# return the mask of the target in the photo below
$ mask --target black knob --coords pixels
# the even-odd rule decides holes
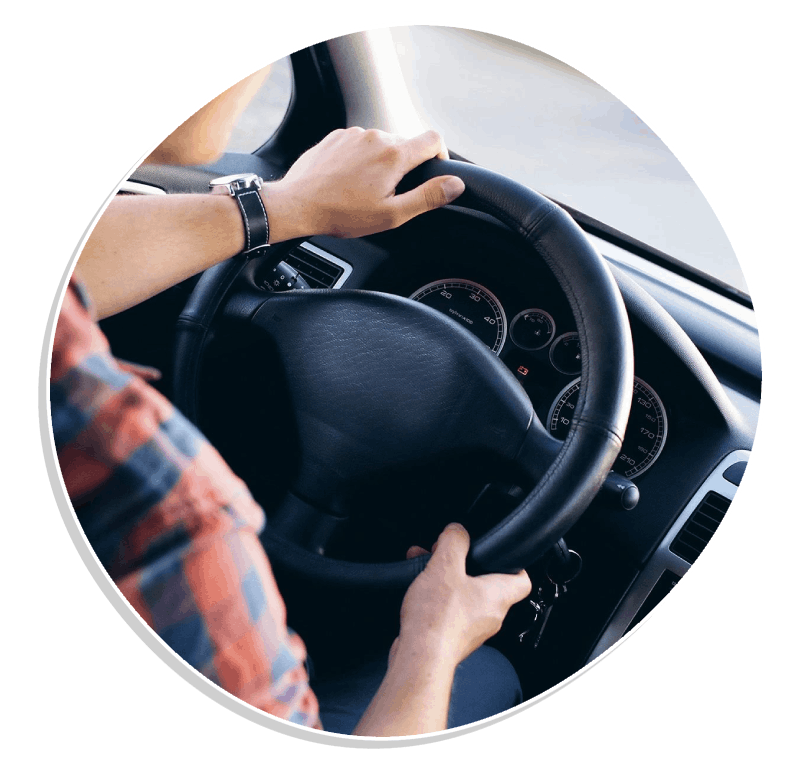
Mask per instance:
[[[633,509],[638,503],[640,495],[638,487],[628,479],[612,471],[608,475],[598,495],[598,499],[605,502],[606,506],[617,509],[629,511]]]

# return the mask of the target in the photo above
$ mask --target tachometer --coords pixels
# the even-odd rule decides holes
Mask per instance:
[[[468,329],[494,352],[499,355],[505,341],[507,333],[507,322],[501,303],[492,293],[482,286],[471,281],[460,279],[452,279],[433,282],[424,286],[411,295],[411,299],[421,302],[445,314]]]
[[[635,377],[632,404],[622,449],[612,469],[616,472],[630,479],[644,472],[656,461],[664,446],[667,434],[667,418],[664,406],[657,394],[647,383]],[[568,434],[574,411],[577,405],[581,379],[577,379],[563,389],[554,402],[549,415],[548,428],[552,435],[563,440]]]

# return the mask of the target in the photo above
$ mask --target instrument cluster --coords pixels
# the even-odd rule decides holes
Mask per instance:
[[[416,290],[410,297],[450,317],[472,333],[507,364],[531,398],[536,411],[551,434],[561,440],[568,435],[580,392],[581,350],[578,333],[565,317],[555,316],[540,303],[518,311],[509,322],[501,300],[486,287],[474,281],[458,278],[432,281]],[[643,379],[635,377],[633,401],[623,446],[612,470],[630,479],[639,476],[655,463],[665,445],[668,427],[666,408],[656,391]]]

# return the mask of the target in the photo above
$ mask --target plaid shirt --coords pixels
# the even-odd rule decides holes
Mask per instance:
[[[141,618],[184,660],[220,687],[258,708],[292,722],[319,728],[318,706],[304,669],[305,649],[301,639],[286,627],[286,609],[257,536],[264,524],[264,514],[245,487],[201,433],[131,367],[114,360],[78,284],[71,281],[59,316],[53,349],[50,392],[53,431],[64,482],[84,532],[103,566]]]

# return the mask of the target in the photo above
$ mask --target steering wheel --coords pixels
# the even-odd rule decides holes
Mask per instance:
[[[539,559],[578,520],[603,483],[621,447],[630,408],[633,379],[633,354],[630,329],[622,297],[606,264],[568,214],[543,196],[489,170],[463,162],[430,160],[406,177],[399,189],[445,174],[461,176],[467,188],[455,204],[490,214],[509,226],[549,266],[569,301],[579,332],[582,363],[579,400],[568,436],[563,443],[549,436],[516,378],[485,345],[451,319],[418,302],[388,294],[354,290],[304,290],[240,299],[234,312],[269,335],[276,345],[288,379],[302,460],[290,491],[261,538],[271,561],[307,578],[345,587],[405,588],[425,566],[427,556],[399,562],[365,564],[329,558],[320,552],[334,527],[346,518],[345,487],[381,471],[456,452],[483,449],[519,465],[536,484],[514,511],[482,536],[473,539],[467,563],[470,572],[514,572]],[[245,257],[237,257],[204,272],[179,319],[174,365],[174,402],[193,421],[197,416],[198,380],[205,338],[213,320],[245,265]]]

